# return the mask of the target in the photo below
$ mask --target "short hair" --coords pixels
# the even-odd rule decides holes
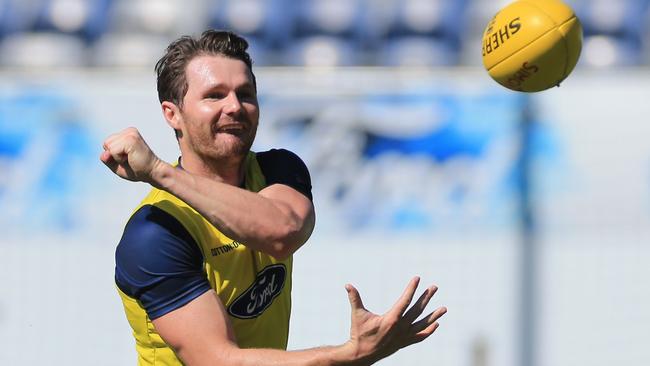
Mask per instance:
[[[169,101],[181,107],[183,99],[188,89],[188,84],[185,72],[187,66],[191,60],[198,56],[205,55],[219,55],[243,61],[248,67],[252,75],[254,87],[256,87],[255,77],[252,70],[252,60],[247,51],[249,45],[245,39],[230,31],[206,30],[197,38],[190,36],[183,36],[172,42],[166,49],[165,53],[155,65],[155,69],[157,76],[157,87],[159,102]]]

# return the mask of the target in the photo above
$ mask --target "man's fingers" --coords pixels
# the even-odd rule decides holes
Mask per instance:
[[[104,142],[103,147],[106,151],[103,151],[100,156],[100,160],[110,169],[116,173],[118,166],[128,161],[128,155],[124,151],[124,147],[119,142],[112,144]]]
[[[115,161],[119,163],[122,163],[128,160],[128,154],[130,147],[128,143],[125,139],[121,138],[117,135],[112,135],[104,141],[103,145],[103,149],[110,154]],[[104,154],[101,155],[104,156]]]
[[[120,152],[113,152],[109,151],[110,154],[113,160],[117,162],[118,164],[122,164],[128,162],[128,156],[126,153]]]
[[[412,300],[419,283],[420,279],[419,277],[414,277],[408,284],[401,296],[389,311],[393,315],[398,317],[402,316],[408,307]]]
[[[423,293],[413,305],[406,313],[403,318],[409,323],[413,323],[422,313],[437,290],[438,288],[434,285],[432,285],[423,292]]]
[[[106,164],[108,161],[112,159],[112,158],[109,152],[107,151],[103,151],[100,155],[100,160]]]
[[[121,162],[122,159],[115,155],[128,155],[132,149],[135,141],[142,140],[141,136],[136,128],[130,127],[118,133],[112,134],[107,137],[104,141],[102,145],[103,149],[110,152],[116,160]]]
[[[428,337],[435,332],[435,331],[439,326],[439,322],[435,322],[431,324],[428,327],[414,335],[410,344],[418,343],[422,341]]]
[[[146,144],[139,132],[135,128],[131,127],[118,133],[111,135],[104,140],[102,146],[105,151],[100,156],[100,160],[116,174],[122,178],[134,181],[147,181],[157,158]]]
[[[111,155],[111,154],[105,151],[101,154],[100,159],[111,171],[116,172],[119,166],[119,164]]]
[[[121,133],[110,134],[104,141],[102,146],[105,150],[109,150],[109,148],[115,141],[117,139],[123,134]]]
[[[447,311],[447,307],[440,307],[422,319],[413,324],[412,328],[411,328],[414,333],[419,333],[429,328],[432,324],[436,323],[438,319],[444,315]]]
[[[357,289],[353,286],[349,284],[348,283],[345,287],[346,291],[347,291],[350,304],[353,311],[359,309],[365,309],[359,293]]]

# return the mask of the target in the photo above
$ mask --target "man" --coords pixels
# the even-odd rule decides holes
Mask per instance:
[[[440,308],[417,321],[436,290],[435,286],[429,287],[409,309],[419,278],[413,279],[392,309],[381,317],[366,311],[356,288],[346,285],[352,309],[351,338],[343,345],[286,352],[289,325],[292,254],[306,242],[313,230],[315,218],[309,173],[301,160],[288,150],[277,150],[255,153],[250,151],[256,132],[259,116],[256,85],[246,41],[233,33],[209,30],[198,39],[183,37],[173,42],[156,66],[159,98],[165,119],[175,132],[182,156],[175,167],[162,161],[152,152],[136,129],[130,128],[106,139],[100,159],[116,174],[128,180],[147,182],[154,187],[131,216],[116,251],[116,283],[135,337],[140,365],[361,365],[370,364],[406,346],[423,340],[433,333],[446,309]]]

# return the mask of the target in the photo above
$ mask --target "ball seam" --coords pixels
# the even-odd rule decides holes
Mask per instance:
[[[509,58],[520,52],[528,47],[534,43],[534,42],[548,34],[556,30],[563,25],[577,17],[574,15],[569,19],[561,24],[554,27],[548,30],[539,36],[532,40],[527,44],[523,47],[515,51],[511,54],[505,57],[501,60],[493,65],[489,68],[486,68],[488,72],[492,70],[492,69],[505,61]],[[562,39],[566,42],[564,35],[562,35]]]

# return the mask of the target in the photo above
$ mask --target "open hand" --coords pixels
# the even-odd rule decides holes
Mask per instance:
[[[351,285],[346,285],[352,310],[351,333],[348,343],[354,351],[357,359],[361,360],[361,364],[369,365],[392,354],[402,348],[422,341],[431,335],[439,326],[438,319],[446,313],[447,309],[442,306],[421,319],[417,320],[424,310],[437,289],[435,285],[428,287],[413,305],[409,308],[420,279],[416,276],[409,283],[403,293],[391,309],[381,316],[368,311],[364,306],[358,291]]]

